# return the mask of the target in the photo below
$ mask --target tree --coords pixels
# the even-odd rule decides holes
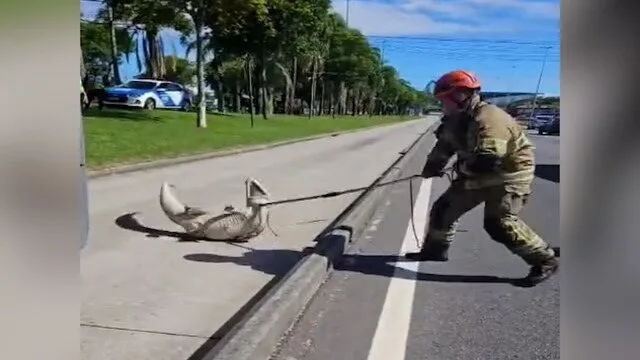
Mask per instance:
[[[205,90],[204,52],[203,52],[205,24],[206,15],[210,8],[214,8],[219,5],[219,1],[215,0],[168,0],[168,4],[179,12],[187,15],[192,22],[190,29],[195,34],[196,64],[197,100],[197,106],[198,110],[196,122],[198,127],[207,128],[206,115],[206,103]]]
[[[111,35],[109,29],[105,24],[97,22],[89,22],[83,21],[80,25],[80,42],[82,50],[82,60],[85,71],[83,82],[86,86],[89,79],[93,80],[98,79],[103,83],[108,83],[112,62],[112,51]],[[120,65],[122,57],[127,55],[136,48],[131,37],[125,29],[117,29],[114,31],[116,39],[116,64]]]
[[[196,70],[194,64],[189,61],[189,60],[170,55],[166,57],[166,61],[168,65],[167,73],[165,77],[166,80],[176,82],[187,85],[195,85],[194,78],[196,74]]]
[[[220,111],[230,107],[236,112],[248,106],[252,115],[255,107],[266,120],[272,112],[296,113],[308,111],[310,117],[317,114],[404,114],[427,107],[436,102],[425,93],[411,87],[392,66],[384,63],[380,49],[374,48],[362,33],[348,27],[342,17],[330,11],[330,2],[326,0],[125,0],[103,0],[113,7],[114,21],[118,28],[128,30],[134,38],[134,43],[141,43],[140,49],[144,56],[138,63],[146,63],[144,76],[178,80],[186,83],[192,70],[196,73],[198,92],[202,94],[207,83],[216,91]],[[169,56],[159,35],[163,28],[172,28],[181,33],[188,53],[194,48],[196,55],[196,67],[192,67],[186,60],[179,61],[175,50]],[[206,126],[204,98],[200,98],[197,125]]]
[[[139,69],[141,72],[144,64],[144,75],[150,78],[163,79],[167,73],[164,40],[160,35],[161,30],[165,28],[172,28],[179,32],[188,32],[192,26],[188,18],[182,13],[176,10],[174,4],[167,0],[103,0],[107,7],[99,12],[97,18],[108,21],[108,11],[109,5],[113,10],[113,16],[120,26],[133,34],[137,47],[135,53]],[[170,44],[173,48],[173,56],[177,56],[175,49],[175,44]],[[140,58],[140,52],[145,58]]]
[[[267,31],[268,19],[268,11],[266,5],[266,0],[250,0],[246,1],[224,0],[217,0],[216,5],[203,14],[203,24],[211,30],[208,37],[218,57],[229,58],[242,58],[247,68],[251,114],[251,118],[253,123],[253,92],[251,78],[253,70],[252,64],[254,56],[259,50],[259,39],[254,35],[263,29]]]
[[[311,52],[318,52],[318,46],[313,47],[312,40],[317,34],[316,29],[322,25],[330,5],[327,0],[255,0],[243,2],[221,0],[221,6],[212,12],[206,22],[212,30],[213,43],[225,53],[237,56],[246,56],[255,62],[259,88],[260,107],[264,120],[273,112],[273,98],[274,94],[273,77],[277,72],[291,86],[291,79],[286,66],[282,64],[283,56],[295,54],[301,49]]]

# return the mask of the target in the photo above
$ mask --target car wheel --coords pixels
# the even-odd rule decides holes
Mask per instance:
[[[151,110],[155,109],[156,104],[154,100],[152,99],[147,99],[144,104],[144,109]]]

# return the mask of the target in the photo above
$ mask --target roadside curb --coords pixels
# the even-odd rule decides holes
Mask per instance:
[[[146,162],[136,163],[96,170],[91,170],[87,171],[87,176],[90,180],[108,176],[155,169],[194,162],[216,158],[258,151],[304,142],[316,140],[363,131],[371,130],[386,127],[397,126],[397,125],[420,121],[424,121],[425,116],[414,120],[407,120],[402,122],[388,123],[374,126],[322,134],[270,143],[251,146],[240,147],[197,154],[163,159]]]
[[[385,199],[391,187],[376,187],[377,184],[397,179],[419,146],[433,130],[438,121],[434,120],[422,134],[410,145],[399,156],[383,173],[330,224],[316,238],[318,244],[306,255],[256,304],[242,318],[201,360],[265,360],[269,358],[282,338],[291,328],[331,272],[334,263],[339,260],[352,241],[362,234],[383,199]]]

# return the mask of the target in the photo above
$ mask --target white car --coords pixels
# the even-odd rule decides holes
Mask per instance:
[[[108,107],[123,107],[153,109],[179,109],[186,110],[190,108],[192,103],[192,99],[191,92],[183,86],[174,82],[146,79],[135,79],[114,87],[105,88],[102,101],[102,105]]]

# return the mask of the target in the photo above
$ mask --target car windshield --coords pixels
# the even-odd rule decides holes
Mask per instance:
[[[145,81],[137,81],[133,80],[135,81],[129,81],[120,86],[123,87],[137,89],[152,89],[157,86],[157,83],[153,82]]]

